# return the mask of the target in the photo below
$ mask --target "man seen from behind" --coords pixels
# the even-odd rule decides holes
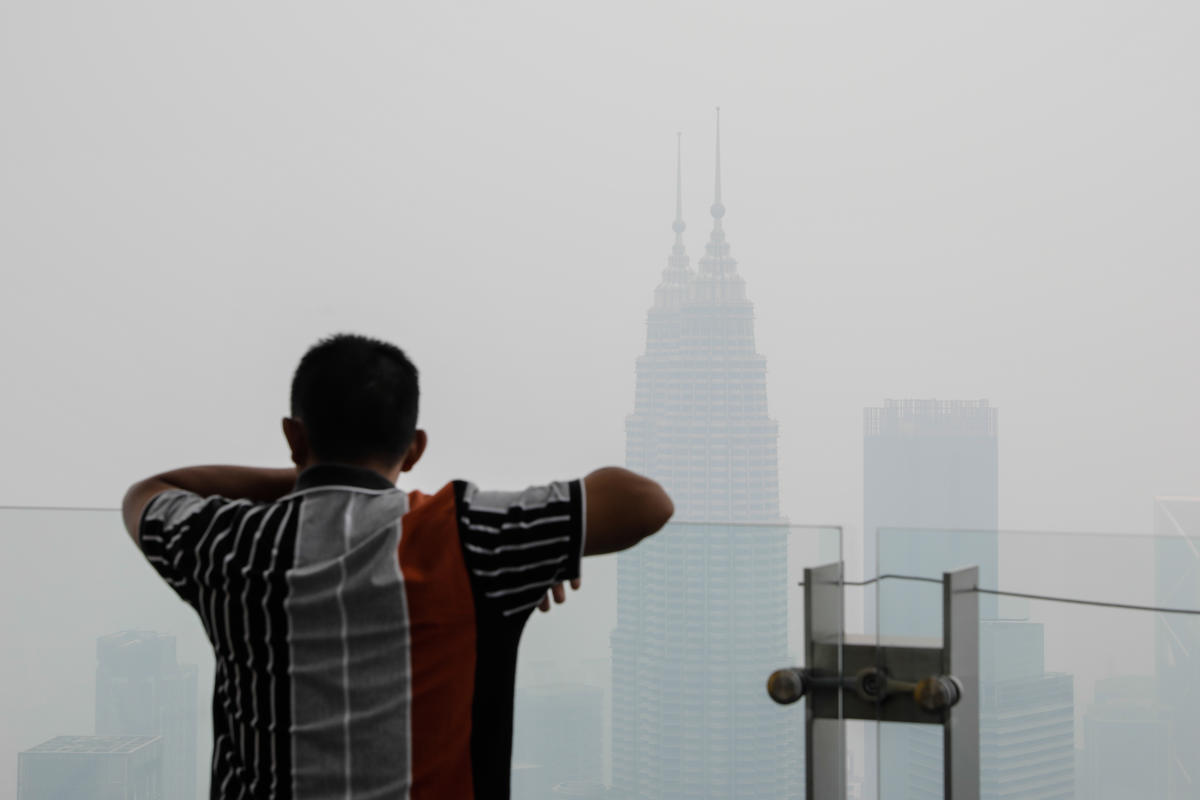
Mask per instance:
[[[386,342],[342,334],[320,341],[302,359],[292,382],[290,416],[282,421],[294,469],[206,466],[173,470],[135,483],[122,504],[126,527],[158,574],[197,612],[214,650],[212,798],[465,800],[509,797],[514,682],[519,636],[534,607],[549,608],[548,592],[562,602],[564,581],[578,585],[581,557],[623,550],[664,526],[674,509],[659,484],[620,468],[603,468],[584,477],[513,491],[483,491],[470,482],[454,481],[432,494],[399,490],[394,483],[422,457],[428,438],[417,426],[418,372],[402,351]]]

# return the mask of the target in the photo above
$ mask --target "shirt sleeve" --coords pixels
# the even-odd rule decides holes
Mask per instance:
[[[194,606],[197,601],[201,575],[201,552],[206,538],[233,502],[221,496],[205,497],[182,490],[168,490],[154,496],[144,509],[139,528],[139,545],[148,561],[159,574],[185,601]]]
[[[484,603],[505,617],[532,610],[553,584],[580,577],[582,553],[586,535],[586,500],[582,480],[558,481],[513,492],[482,491],[469,482],[459,485],[459,528],[465,560],[476,593]]]

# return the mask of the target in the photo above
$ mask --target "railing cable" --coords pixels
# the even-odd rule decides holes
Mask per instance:
[[[1061,597],[974,587],[961,592],[972,592],[1000,596],[1091,606],[1162,613],[1200,615],[1200,609],[1191,609],[1111,602]]]
[[[969,589],[958,590],[962,593],[973,592],[983,594],[1098,607],[1176,614],[1200,615],[1200,609],[1179,608],[1092,600],[983,588],[976,586]],[[871,585],[881,581],[891,579],[918,582],[932,583],[941,585],[944,581],[939,578],[889,573],[861,581],[852,581],[842,580],[833,582],[841,585],[859,587]],[[799,581],[798,586],[804,586],[804,581]]]

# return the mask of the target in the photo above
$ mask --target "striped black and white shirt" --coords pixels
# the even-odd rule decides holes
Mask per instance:
[[[347,466],[321,465],[305,470],[292,493],[271,504],[202,496],[176,490],[159,493],[146,508],[140,526],[140,546],[153,567],[198,614],[214,650],[212,797],[323,800],[354,798],[508,798],[513,696],[518,641],[528,616],[552,584],[578,576],[585,534],[585,499],[581,480],[559,482],[515,492],[486,492],[459,480],[430,495],[402,492],[377,473]]]

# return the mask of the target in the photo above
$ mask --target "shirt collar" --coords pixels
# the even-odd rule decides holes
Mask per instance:
[[[377,490],[396,489],[395,485],[373,470],[346,464],[323,463],[308,467],[298,476],[295,486],[296,491],[323,486],[349,486]]]

